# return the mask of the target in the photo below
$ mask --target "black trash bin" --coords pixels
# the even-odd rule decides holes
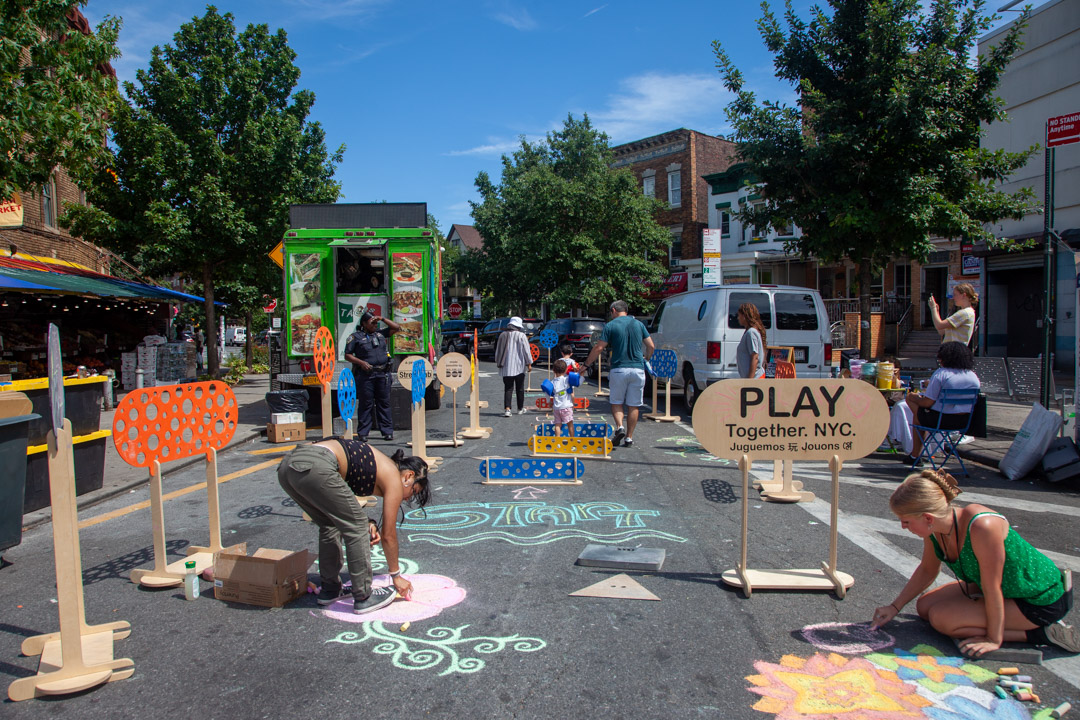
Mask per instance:
[[[294,389],[292,390],[279,390],[266,393],[265,399],[271,413],[306,413],[308,406],[308,391],[303,389]]]
[[[30,423],[41,419],[39,414],[30,414],[0,419],[0,467],[5,468],[0,474],[0,552],[21,543],[22,523],[27,462],[27,448]]]

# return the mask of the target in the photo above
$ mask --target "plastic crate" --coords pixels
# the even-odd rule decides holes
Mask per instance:
[[[80,495],[103,488],[103,481],[106,444],[112,434],[112,430],[103,430],[74,438],[73,443],[76,495]],[[49,506],[51,502],[49,479],[47,445],[29,446],[26,451],[26,482],[23,513],[30,512]]]

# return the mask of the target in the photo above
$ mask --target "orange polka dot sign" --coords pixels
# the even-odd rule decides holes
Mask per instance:
[[[114,416],[113,437],[118,453],[128,464],[138,467],[151,467],[155,460],[162,463],[199,455],[224,447],[232,438],[236,430],[238,413],[236,398],[229,386],[219,381],[202,382],[140,389],[128,393],[118,405]]]

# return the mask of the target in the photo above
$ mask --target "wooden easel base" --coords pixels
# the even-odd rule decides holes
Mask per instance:
[[[594,395],[597,397],[606,397],[610,395],[610,394],[607,390],[599,389]]]
[[[470,427],[459,432],[459,437],[467,439],[482,439],[490,437],[494,429],[490,427]]]
[[[61,695],[82,691],[104,683],[129,678],[134,672],[133,661],[128,658],[114,659],[113,643],[116,638],[112,630],[81,635],[82,667],[64,669],[62,646],[59,639],[48,642],[43,646],[37,676],[17,679],[9,686],[8,693],[11,701],[21,701],[45,695]]]
[[[444,458],[424,455],[420,455],[418,456],[428,464],[428,473],[433,473],[439,470],[439,465],[443,462]]]
[[[428,447],[459,447],[465,444],[463,440],[459,438],[456,438],[452,440],[427,440],[425,444]],[[406,446],[412,447],[413,443],[409,441]]]
[[[654,421],[661,422],[674,422],[680,419],[679,417],[670,415],[660,415],[650,414],[645,416],[647,418]]]
[[[480,400],[478,407],[480,409],[484,409],[488,408],[488,401]],[[465,407],[470,410],[472,406],[471,400],[467,400],[465,403]]]
[[[813,492],[802,492],[796,491],[786,492],[780,490],[776,492],[762,492],[762,499],[768,502],[783,503],[789,503],[808,502],[813,501],[816,497]]]
[[[183,572],[176,574],[168,573],[165,571],[137,569],[130,572],[129,578],[131,582],[149,588],[162,588],[177,587],[183,583]]]
[[[722,575],[723,582],[728,585],[742,588],[746,597],[750,597],[754,590],[777,590],[830,591],[838,589],[838,585],[842,587],[837,594],[842,598],[848,589],[855,583],[851,575],[841,572],[835,572],[836,583],[826,569],[789,569],[767,570],[749,570],[741,571],[737,568],[725,571]]]

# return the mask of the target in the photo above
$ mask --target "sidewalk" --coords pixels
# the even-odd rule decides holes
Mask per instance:
[[[1007,452],[1021,426],[1033,407],[1033,403],[1025,403],[987,400],[987,438],[974,438],[973,442],[963,444],[958,447],[957,451],[961,458],[974,461],[992,468],[997,468]]]
[[[236,431],[230,441],[220,452],[265,434],[270,412],[265,402],[265,395],[269,390],[269,375],[250,374],[232,388],[238,404],[238,421]],[[120,494],[127,492],[148,482],[148,469],[131,466],[121,459],[112,440],[108,439],[106,443],[103,485],[101,489],[86,493],[78,497],[77,504],[80,510],[94,505]],[[51,521],[51,506],[23,515],[24,531]],[[163,476],[167,476],[203,460],[199,457],[181,462],[167,464],[163,469]],[[99,428],[112,429],[115,409],[102,412]],[[124,395],[116,397],[117,405]]]

